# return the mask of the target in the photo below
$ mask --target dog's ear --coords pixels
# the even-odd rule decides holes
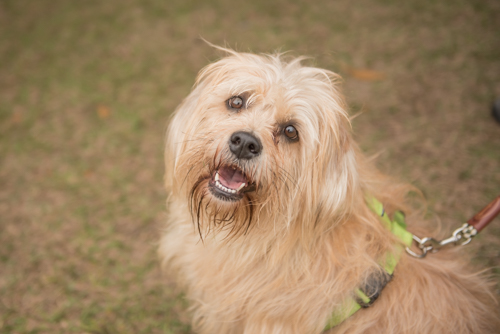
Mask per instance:
[[[323,221],[325,217],[330,217],[327,219],[337,218],[334,220],[340,220],[350,213],[353,203],[353,196],[357,193],[358,181],[355,148],[352,142],[350,132],[350,125],[346,122],[340,122],[339,126],[335,128],[326,129],[322,134],[323,143],[320,147],[317,156],[314,169],[320,171],[314,176],[317,179],[312,182],[317,184],[318,196],[315,205],[317,214],[324,217],[315,217],[315,221]]]
[[[165,186],[168,191],[174,191],[176,186],[175,181],[175,172],[179,165],[180,152],[184,151],[188,141],[186,127],[189,126],[190,119],[195,112],[198,105],[199,98],[202,90],[202,85],[198,85],[193,90],[183,101],[174,112],[170,121],[166,135],[165,156],[165,166],[166,170],[165,175]]]
[[[326,160],[324,161],[325,167],[323,177],[324,187],[322,187],[323,199],[330,208],[334,211],[339,218],[349,213],[351,207],[354,194],[357,193],[358,181],[358,175],[356,161],[355,146],[352,140],[350,130],[350,125],[343,121],[341,125],[338,129],[334,139],[330,138],[331,146],[327,147],[330,152],[325,152]]]
[[[340,220],[350,213],[356,194],[360,193],[356,187],[359,187],[358,174],[356,162],[357,158],[357,147],[352,139],[351,126],[347,111],[347,105],[338,87],[339,76],[332,72],[324,71],[324,77],[318,76],[323,81],[323,85],[318,84],[318,90],[321,90],[321,94],[317,93],[315,100],[322,101],[318,114],[317,131],[318,136],[312,159],[307,159],[312,166],[306,167],[315,172],[310,177],[310,181],[305,184],[312,186],[307,195],[312,196],[314,202],[310,203],[315,211],[310,213],[317,216],[313,220],[318,221]]]

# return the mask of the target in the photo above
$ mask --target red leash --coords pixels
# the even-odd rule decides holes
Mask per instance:
[[[413,234],[413,239],[420,250],[420,254],[415,252],[408,247],[406,249],[407,253],[418,258],[424,258],[428,252],[434,253],[443,247],[450,244],[459,245],[464,245],[469,243],[473,237],[487,226],[500,212],[500,196],[498,196],[478,213],[471,218],[461,227],[453,232],[452,236],[446,239],[439,241],[430,237],[426,237],[421,239]]]
[[[499,196],[491,202],[478,213],[467,222],[467,223],[475,228],[479,232],[491,222],[500,212],[500,196]]]

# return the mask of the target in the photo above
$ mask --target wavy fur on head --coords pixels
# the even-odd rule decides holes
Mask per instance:
[[[166,185],[171,194],[169,201],[169,226],[161,242],[160,252],[166,264],[178,271],[193,304],[194,330],[200,333],[321,333],[333,312],[338,312],[343,301],[372,274],[380,271],[379,261],[399,243],[366,205],[364,196],[375,196],[391,215],[397,208],[410,212],[405,197],[412,187],[396,183],[377,172],[353,142],[345,102],[338,89],[339,75],[329,71],[301,65],[302,58],[291,58],[281,55],[256,55],[221,49],[229,55],[200,71],[193,90],[177,109],[168,130],[166,149]],[[453,250],[436,253],[423,260],[416,260],[404,254],[396,268],[393,280],[384,289],[381,296],[370,308],[361,310],[330,332],[339,333],[494,333],[500,328],[489,283],[479,275],[470,273],[461,257]],[[237,170],[246,180],[246,187],[236,196],[225,196],[214,190],[216,175],[223,168]],[[248,132],[261,143],[262,151],[252,159],[238,159],[229,146],[233,134],[240,131]],[[411,232],[428,235],[409,215]],[[287,138],[285,129],[291,125],[298,131],[298,140]],[[244,105],[239,109],[232,108],[230,100],[239,96]]]

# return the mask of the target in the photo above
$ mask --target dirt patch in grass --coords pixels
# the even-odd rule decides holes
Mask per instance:
[[[381,169],[416,185],[424,191],[432,211],[448,226],[456,227],[500,193],[500,125],[494,122],[489,110],[493,100],[500,95],[500,4],[496,1],[446,1],[432,4],[419,1],[363,0],[354,4],[347,1],[320,1],[312,5],[304,1],[256,1],[239,4],[223,0],[211,2],[145,0],[67,2],[60,0],[50,1],[0,0],[0,259],[0,331],[8,333],[190,333],[186,304],[167,273],[160,273],[156,250],[165,215],[162,176],[163,137],[169,115],[188,92],[198,70],[219,55],[200,40],[200,36],[216,44],[232,46],[241,51],[267,52],[286,50],[313,56],[312,64],[340,72],[345,77],[344,88],[352,113],[363,112],[353,123],[357,139],[369,154],[381,152],[378,162]],[[478,264],[492,266],[498,282],[500,250],[500,222],[498,218],[470,247]]]

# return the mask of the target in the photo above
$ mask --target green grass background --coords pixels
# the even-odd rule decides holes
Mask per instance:
[[[420,187],[426,196],[431,212],[454,229],[500,193],[500,127],[489,114],[492,101],[500,95],[500,4],[497,0],[469,1],[374,0],[346,1],[200,1],[120,0],[96,1],[0,0],[0,333],[190,333],[187,305],[168,272],[161,273],[156,248],[165,217],[163,178],[163,140],[170,113],[188,92],[199,69],[222,55],[199,39],[245,51],[267,52],[292,50],[292,54],[312,56],[310,64],[339,72],[344,78],[344,89],[352,114],[361,113],[353,122],[357,140],[368,154],[380,153],[378,164],[382,170]],[[469,247],[476,263],[491,267],[499,282],[500,220],[495,220]],[[383,74],[383,80],[372,80],[367,73]]]

